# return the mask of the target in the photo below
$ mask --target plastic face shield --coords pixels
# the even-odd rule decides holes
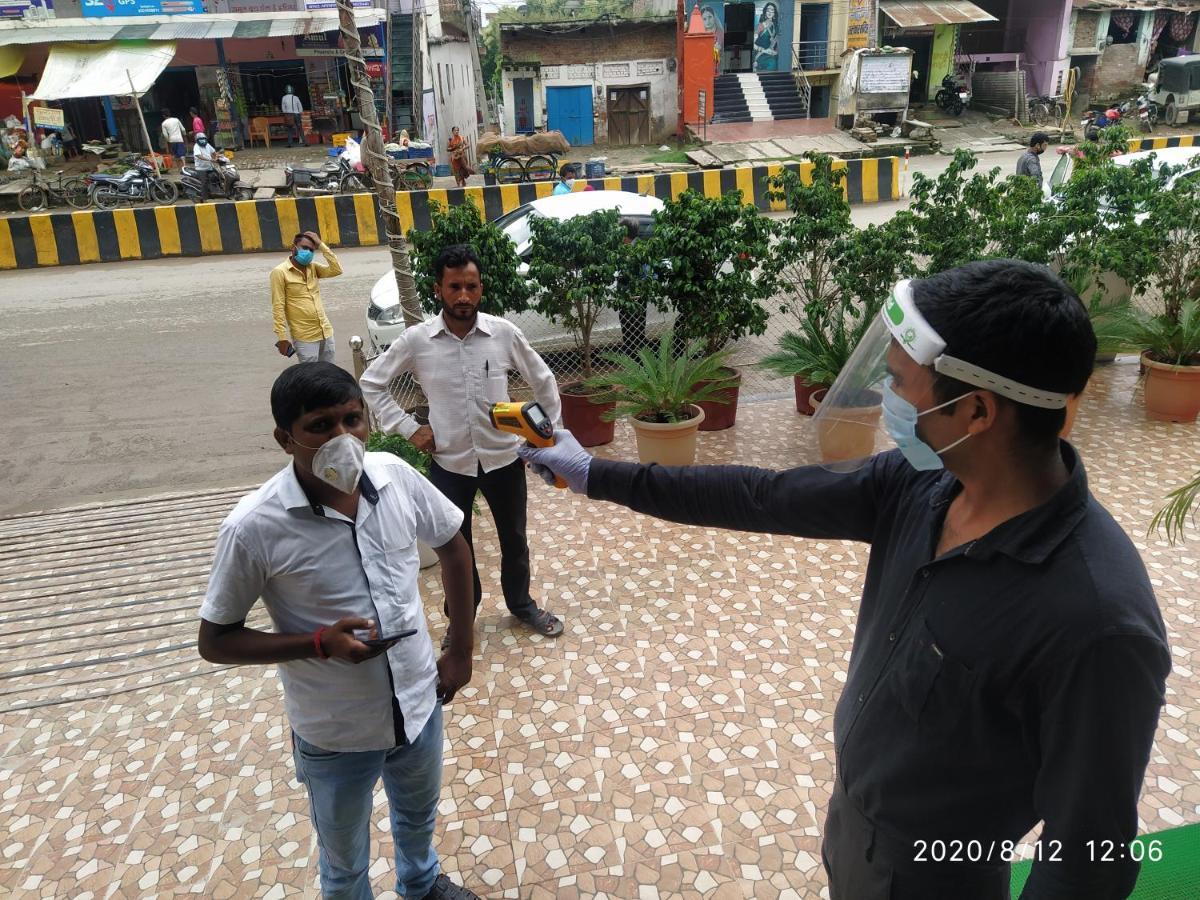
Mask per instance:
[[[876,320],[868,329],[835,382],[821,399],[813,419],[817,434],[821,465],[834,472],[856,472],[875,454],[891,448],[893,444],[883,424],[882,409],[884,385],[889,377],[887,365],[889,351],[895,345],[921,366],[932,366],[936,372],[1024,404],[1053,409],[1066,408],[1068,395],[1033,389],[997,375],[958,358],[945,355],[945,342],[919,312],[914,302],[911,281],[905,280],[897,284]]]

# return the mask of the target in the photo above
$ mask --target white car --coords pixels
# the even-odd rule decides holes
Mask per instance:
[[[539,199],[524,205],[497,219],[496,223],[512,241],[521,260],[518,272],[527,274],[532,247],[531,218],[542,217],[564,220],[604,210],[616,210],[622,215],[638,220],[642,235],[650,234],[653,227],[652,215],[664,207],[662,200],[625,191],[584,191]],[[405,328],[394,276],[390,270],[379,278],[372,289],[367,314],[367,330],[372,348],[376,354],[385,351]],[[535,350],[543,353],[573,349],[576,345],[571,330],[530,310],[507,317],[522,330]],[[616,344],[621,338],[619,319],[616,311],[604,310],[598,319],[592,336],[595,346]],[[652,308],[647,313],[647,334],[655,338],[669,325],[670,317]],[[484,288],[486,296],[486,272],[484,272]]]
[[[1113,163],[1118,166],[1127,167],[1138,161],[1154,157],[1153,168],[1156,173],[1168,166],[1174,169],[1182,167],[1182,170],[1174,175],[1167,184],[1168,188],[1180,180],[1200,177],[1200,146],[1194,146],[1142,151],[1114,156]],[[1048,200],[1071,177],[1076,160],[1075,156],[1065,147],[1059,150],[1061,155],[1044,190]]]

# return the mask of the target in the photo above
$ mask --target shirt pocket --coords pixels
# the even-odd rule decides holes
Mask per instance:
[[[900,662],[896,675],[900,705],[909,718],[923,731],[940,732],[954,727],[970,701],[977,674],[967,663],[948,653],[937,640],[925,621],[921,621]]]
[[[509,398],[507,373],[501,372],[490,372],[485,379],[484,390],[484,396],[488,404],[507,402]]]

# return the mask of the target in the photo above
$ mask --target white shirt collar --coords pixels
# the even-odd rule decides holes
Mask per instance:
[[[485,336],[491,336],[493,332],[492,326],[489,321],[491,317],[483,313],[478,313],[475,324],[468,335],[477,331]],[[442,333],[453,334],[447,327],[444,317],[444,312],[437,315],[430,323],[430,336],[434,337]]]

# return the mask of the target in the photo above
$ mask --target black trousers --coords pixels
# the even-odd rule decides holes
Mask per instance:
[[[882,832],[862,814],[848,797],[838,777],[835,782],[824,830],[822,860],[829,880],[831,900],[1010,900],[1011,865],[1005,863],[942,863],[917,861],[923,849],[915,843]]]
[[[518,459],[510,465],[485,473],[480,466],[475,476],[466,476],[446,471],[435,462],[431,464],[429,479],[464,515],[462,533],[473,553],[472,528],[472,508],[477,491],[481,492],[491,511],[496,525],[501,551],[501,584],[506,606],[512,614],[524,619],[534,612],[536,605],[530,595],[530,565],[526,529],[527,483],[524,463]],[[481,579],[473,559],[474,603],[477,612],[482,596]]]

